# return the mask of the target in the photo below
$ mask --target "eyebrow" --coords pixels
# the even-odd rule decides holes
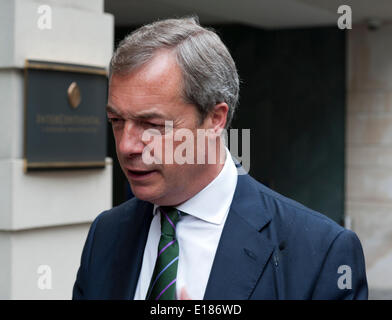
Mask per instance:
[[[154,111],[143,111],[138,114],[137,114],[132,118],[141,119],[145,119],[143,120],[155,118],[165,119],[166,117],[166,116],[158,112]],[[110,105],[107,105],[106,107],[106,111],[114,114],[120,116],[121,114],[114,108]]]
[[[110,113],[115,113],[113,114],[119,115],[119,112],[114,109],[113,107],[108,104],[106,107],[106,111]]]

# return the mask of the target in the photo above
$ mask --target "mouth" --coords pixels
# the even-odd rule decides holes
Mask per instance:
[[[130,179],[135,180],[143,180],[149,178],[158,172],[156,171],[158,170],[133,170],[127,169],[127,175]]]

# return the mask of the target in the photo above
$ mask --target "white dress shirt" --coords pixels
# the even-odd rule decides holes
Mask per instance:
[[[176,234],[179,245],[179,255],[176,286],[177,297],[180,297],[181,290],[184,286],[190,298],[199,300],[203,299],[213,262],[223,228],[233,197],[237,182],[237,170],[232,158],[228,149],[226,147],[226,157],[224,165],[218,176],[197,194],[176,208],[188,214],[180,219],[176,227]],[[144,300],[154,271],[161,231],[160,214],[158,207],[154,205],[154,216],[151,223],[144,253],[142,265],[134,297],[135,300]]]

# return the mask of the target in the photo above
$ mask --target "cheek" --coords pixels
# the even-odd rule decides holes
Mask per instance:
[[[162,166],[162,177],[165,184],[174,187],[180,185],[184,186],[184,182],[186,183],[189,179],[189,174],[190,168],[185,168],[188,166],[174,163],[175,164],[167,164]]]
[[[115,142],[116,148],[116,152],[118,160],[121,164],[123,156],[123,155],[120,148],[119,143],[120,140],[117,140],[116,138]]]
[[[176,185],[181,187],[181,189],[186,189],[188,185],[192,184],[202,173],[203,165],[185,164],[174,164],[167,168],[167,176],[169,180],[171,185]]]
[[[120,142],[122,138],[122,132],[119,130],[112,130],[115,143],[116,149],[117,154],[119,154],[120,146]]]

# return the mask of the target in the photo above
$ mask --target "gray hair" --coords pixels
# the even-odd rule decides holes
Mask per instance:
[[[203,121],[216,104],[223,102],[227,103],[229,107],[226,124],[226,128],[229,127],[238,103],[239,91],[239,79],[235,64],[228,50],[219,37],[214,31],[200,26],[196,17],[161,20],[141,27],[124,38],[119,44],[111,59],[109,70],[109,78],[114,74],[128,74],[134,69],[146,63],[152,59],[157,50],[162,49],[174,50],[177,61],[182,71],[183,77],[183,98],[185,102],[196,106]]]

